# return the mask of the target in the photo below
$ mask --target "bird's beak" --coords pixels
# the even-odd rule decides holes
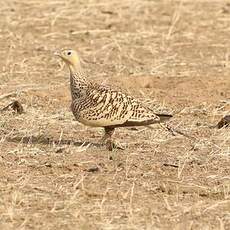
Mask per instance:
[[[56,56],[61,57],[61,53],[59,51],[55,51],[54,54]]]

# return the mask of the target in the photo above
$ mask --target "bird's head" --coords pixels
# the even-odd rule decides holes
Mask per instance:
[[[55,55],[61,58],[67,65],[70,69],[77,69],[80,65],[80,59],[76,51],[68,49],[64,49],[66,50],[63,50],[55,52]]]

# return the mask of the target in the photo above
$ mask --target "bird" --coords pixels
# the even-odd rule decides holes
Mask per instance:
[[[104,128],[104,135],[102,138],[102,142],[108,150],[113,150],[116,146],[115,142],[113,141],[112,136],[116,128],[122,127],[139,126],[147,126],[152,124],[164,122],[173,116],[170,114],[162,114],[156,113],[151,109],[141,103],[141,101],[132,96],[115,89],[111,87],[96,83],[89,79],[81,64],[81,60],[77,51],[70,49],[64,49],[55,52],[55,55],[61,58],[68,67],[70,75],[70,88],[72,100],[71,109],[74,116],[77,121],[87,126]]]

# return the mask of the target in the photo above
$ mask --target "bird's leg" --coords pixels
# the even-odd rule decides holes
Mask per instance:
[[[102,143],[105,144],[107,149],[111,151],[112,151],[112,150],[114,146],[114,144],[112,140],[112,136],[115,130],[115,128],[109,127],[104,127],[105,132],[103,137],[102,138]]]
[[[104,142],[109,139],[111,139],[113,134],[115,130],[116,129],[111,127],[107,126],[109,127],[104,127],[105,132],[103,137],[102,138],[103,143]]]
[[[124,146],[123,148],[120,144],[113,142],[112,137],[113,134],[115,130],[115,128],[113,127],[107,126],[109,127],[104,127],[105,133],[102,139],[102,143],[106,145],[106,148],[110,151],[111,151],[115,148],[124,150]]]

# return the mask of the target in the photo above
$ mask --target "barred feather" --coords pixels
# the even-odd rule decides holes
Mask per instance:
[[[67,64],[70,70],[70,83],[72,98],[72,111],[76,119],[80,122],[88,126],[103,127],[112,127],[135,126],[148,125],[164,121],[172,117],[171,115],[163,114],[156,114],[150,109],[146,107],[139,101],[134,98],[119,91],[93,83],[87,79],[84,72],[81,67],[79,58],[76,52],[71,50],[65,50],[59,55]]]

